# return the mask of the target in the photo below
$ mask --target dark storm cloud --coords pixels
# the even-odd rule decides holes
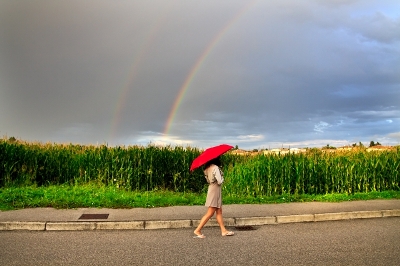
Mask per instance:
[[[225,141],[244,148],[266,148],[285,144],[295,146],[332,145],[374,140],[389,145],[398,144],[400,100],[400,5],[395,1],[349,1],[343,0],[321,1],[200,1],[32,1],[0,1],[0,134],[30,140],[90,143],[130,144],[169,143],[205,147]],[[167,135],[163,134],[172,108],[185,81],[197,63],[201,63],[186,90]]]

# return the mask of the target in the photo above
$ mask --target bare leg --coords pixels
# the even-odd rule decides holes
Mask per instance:
[[[225,227],[224,225],[222,213],[222,207],[216,210],[216,219],[219,225],[221,230],[221,234],[224,236],[228,234],[233,235],[233,232],[228,231]]]
[[[208,221],[214,214],[217,209],[218,208],[213,207],[209,207],[206,214],[202,217],[198,226],[194,231],[194,234],[198,235],[202,235],[201,230]]]
[[[225,227],[224,225],[222,213],[222,207],[216,210],[216,219],[220,227],[222,235],[223,234],[224,234],[228,232]]]

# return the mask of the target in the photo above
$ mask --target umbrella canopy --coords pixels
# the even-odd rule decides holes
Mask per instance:
[[[193,161],[190,168],[190,172],[197,168],[203,165],[209,161],[218,157],[233,148],[233,146],[225,144],[224,144],[216,146],[212,147],[211,147],[207,149],[196,158]]]

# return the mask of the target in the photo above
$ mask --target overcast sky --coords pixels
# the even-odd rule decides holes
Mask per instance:
[[[362,142],[367,146],[371,140],[386,145],[400,145],[400,1],[396,0],[276,0],[260,1],[238,0],[152,0],[108,1],[0,0],[0,137],[10,137],[30,141],[91,144],[128,145],[169,144],[204,148],[222,143],[232,144],[244,149],[288,147],[341,146]]]

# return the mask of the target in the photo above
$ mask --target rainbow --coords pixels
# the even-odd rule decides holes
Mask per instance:
[[[148,54],[152,44],[156,38],[158,33],[164,24],[168,14],[169,14],[175,2],[171,2],[165,12],[160,16],[146,36],[140,46],[140,47],[134,57],[135,58],[128,72],[127,78],[126,78],[122,88],[120,91],[117,102],[116,107],[114,111],[110,133],[109,135],[112,140],[114,140],[120,124],[122,119],[122,112],[126,104],[126,100],[130,91],[132,85],[137,75],[139,67],[145,58]]]
[[[216,35],[212,40],[206,47],[191,69],[184,81],[174,102],[166,122],[163,133],[164,135],[168,135],[178,110],[181,104],[184,97],[196,75],[204,63],[211,52],[233,25],[258,1],[254,1],[250,2],[246,5],[229,21],[226,24]]]

